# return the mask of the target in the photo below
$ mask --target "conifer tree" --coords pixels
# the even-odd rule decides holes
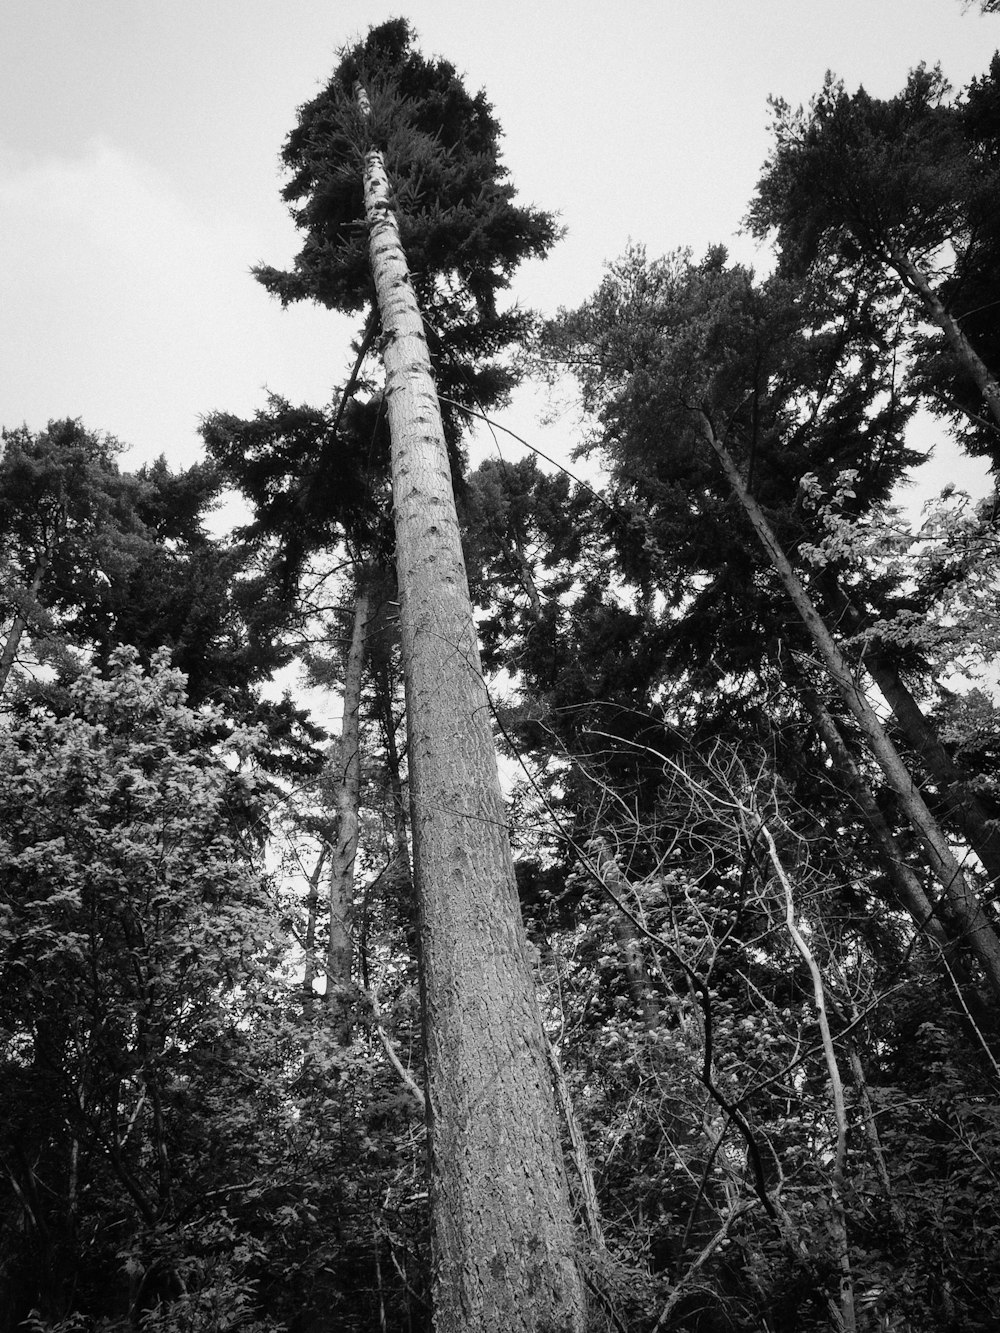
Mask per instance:
[[[498,126],[483,95],[469,97],[450,64],[426,61],[411,48],[409,26],[398,20],[373,30],[364,43],[346,52],[328,88],[304,108],[284,156],[295,172],[285,197],[305,201],[295,214],[309,237],[292,274],[261,270],[260,278],[285,300],[311,297],[347,311],[373,302],[366,329],[379,328],[391,444],[392,489],[405,689],[415,877],[419,902],[421,971],[430,1145],[435,1325],[439,1331],[583,1328],[584,1296],[540,1012],[527,955],[457,517],[449,449],[457,443],[460,420],[452,405],[443,415],[438,395],[479,408],[503,397],[510,375],[491,357],[519,333],[521,316],[498,310],[497,299],[521,257],[546,250],[554,231],[548,216],[516,206],[497,153]]]
[[[760,179],[748,219],[758,237],[774,232],[783,273],[815,272],[846,277],[861,291],[908,299],[917,354],[915,379],[935,410],[963,425],[966,446],[973,452],[1000,457],[1000,388],[994,310],[1000,271],[995,202],[998,185],[997,146],[1000,139],[1000,61],[995,57],[989,74],[972,82],[963,100],[957,100],[939,68],[917,67],[898,96],[880,101],[861,89],[851,95],[831,74],[808,108],[794,110],[780,98],[774,102],[774,148]],[[933,338],[917,332],[919,321],[935,327]]]

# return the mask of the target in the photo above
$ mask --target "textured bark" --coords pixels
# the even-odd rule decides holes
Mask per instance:
[[[853,674],[847,662],[787,558],[755,499],[748,491],[728,451],[716,435],[707,414],[702,413],[702,429],[784,587],[813,640],[827,672],[855,720],[871,752],[899,800],[900,807],[923,844],[931,870],[944,890],[957,929],[973,951],[994,994],[1000,999],[1000,940],[976,893],[971,888],[945,836]]]
[[[364,188],[371,263],[383,328],[405,691],[414,866],[419,905],[430,1165],[433,1302],[436,1333],[504,1333],[583,1330],[585,1299],[541,1018],[527,955],[461,545],[448,458],[425,338],[398,233],[381,154],[366,155]]]
[[[332,848],[329,887],[330,916],[326,966],[326,1001],[332,1024],[340,1041],[345,1044],[350,1040],[351,986],[354,950],[353,928],[354,872],[357,851],[361,777],[359,716],[365,655],[365,629],[370,609],[370,595],[363,581],[363,575],[358,575],[351,640],[345,661],[342,729],[333,776],[337,824],[336,838]]]

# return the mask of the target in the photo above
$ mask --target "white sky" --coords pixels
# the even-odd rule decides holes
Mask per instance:
[[[1000,19],[963,11],[961,0],[620,0],[416,0],[390,7],[352,0],[0,0],[0,425],[40,428],[52,417],[75,416],[133,446],[130,465],[164,454],[174,467],[199,457],[198,417],[217,408],[249,416],[271,388],[296,402],[324,403],[348,367],[351,323],[311,305],[284,312],[248,275],[253,263],[287,264],[299,246],[280,194],[278,153],[299,106],[328,79],[339,47],[375,23],[404,12],[417,29],[423,51],[451,59],[474,89],[484,86],[505,131],[505,158],[523,199],[559,213],[569,233],[546,262],[532,264],[514,284],[517,298],[548,313],[586,298],[631,237],[655,253],[723,241],[744,261],[756,262],[749,238],[734,239],[768,148],[768,93],[801,103],[818,91],[827,68],[878,96],[893,95],[918,62],[939,63],[957,87],[986,70],[1000,39]],[[549,451],[559,450],[558,426],[541,433],[523,405],[510,422]]]

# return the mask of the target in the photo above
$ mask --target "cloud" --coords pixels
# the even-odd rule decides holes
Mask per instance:
[[[324,401],[341,373],[346,357],[345,323],[327,312],[305,307],[282,313],[248,274],[253,262],[273,255],[274,220],[220,210],[208,216],[191,206],[173,181],[104,139],[94,139],[74,157],[24,157],[0,150],[0,225],[7,240],[0,258],[0,354],[6,371],[0,397],[0,423],[38,428],[53,416],[82,416],[88,426],[116,434],[144,459],[164,451],[173,465],[187,464],[198,455],[197,419],[215,408],[247,413],[264,403],[264,385],[297,400]],[[225,200],[224,171],[218,189]]]

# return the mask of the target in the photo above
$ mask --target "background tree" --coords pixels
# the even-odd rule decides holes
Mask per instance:
[[[995,299],[998,252],[995,220],[988,202],[997,190],[998,67],[995,61],[989,75],[972,83],[963,102],[948,101],[951,90],[939,69],[917,68],[898,97],[873,100],[863,89],[852,96],[831,77],[807,110],[793,111],[785,102],[775,100],[775,148],[759,182],[748,220],[757,235],[775,232],[781,265],[787,273],[818,267],[848,276],[862,290],[882,290],[883,299],[901,301],[913,330],[918,319],[937,325],[937,339],[916,338],[918,378],[934,407],[946,417],[966,419],[965,446],[996,459],[1000,427],[1000,407],[995,334],[987,312]]]
[[[7,1327],[19,1327],[31,1307],[55,1321],[74,1310],[135,1317],[157,1301],[190,1295],[193,1277],[171,1266],[168,1234],[186,1225],[217,1224],[209,1199],[219,1177],[204,1179],[206,1145],[198,1137],[221,1132],[202,1116],[213,1065],[234,1060],[255,1041],[257,1008],[275,1003],[283,939],[257,860],[260,843],[255,779],[242,765],[254,737],[236,734],[222,751],[209,748],[219,718],[193,711],[185,702],[184,678],[159,654],[148,677],[138,667],[134,649],[114,653],[107,680],[91,669],[70,688],[70,712],[59,718],[39,704],[3,733],[3,950],[4,1166],[14,1194],[4,1219],[8,1256],[13,1235],[22,1234],[16,1262],[5,1264]],[[110,1279],[106,1266],[129,1233],[137,1235],[128,1289]],[[230,1269],[235,1292],[247,1276]]]
[[[87,432],[78,421],[51,422],[37,437],[25,429],[3,432],[2,485],[3,496],[0,525],[3,543],[4,580],[9,620],[0,661],[0,691],[6,687],[20,650],[32,636],[41,644],[59,628],[69,634],[81,606],[104,600],[104,590],[134,564],[140,524],[134,512],[127,483],[121,477],[114,459],[118,443]]]

